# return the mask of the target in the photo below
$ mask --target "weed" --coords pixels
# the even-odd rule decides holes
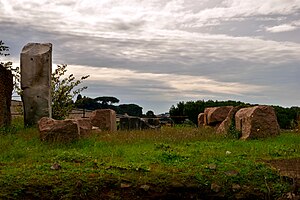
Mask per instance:
[[[237,130],[236,128],[235,121],[236,120],[232,120],[230,125],[229,128],[228,134],[229,138],[232,138],[237,139],[241,138],[242,134],[242,132]]]
[[[67,144],[52,144],[42,143],[39,139],[39,132],[35,129],[17,128],[14,134],[0,134],[0,145],[2,149],[0,153],[0,198],[22,199],[26,195],[30,194],[32,198],[53,199],[67,198],[72,199],[78,198],[85,199],[97,197],[101,194],[111,195],[115,198],[121,197],[125,190],[119,188],[122,182],[130,182],[132,186],[130,190],[136,185],[151,185],[151,189],[156,186],[161,190],[169,187],[172,182],[192,183],[196,183],[203,193],[209,191],[212,183],[216,184],[221,186],[225,196],[229,198],[233,195],[232,185],[239,185],[244,193],[254,190],[274,198],[288,192],[290,183],[279,176],[276,171],[260,161],[281,158],[300,158],[300,139],[299,134],[289,132],[283,133],[279,136],[265,139],[246,141],[237,140],[232,137],[224,137],[216,134],[213,129],[202,129],[190,127],[176,128],[163,127],[160,132],[154,131],[134,131],[130,132],[122,131],[114,133],[104,132],[96,134],[89,138]],[[50,167],[55,163],[61,164],[61,168],[54,170]]]

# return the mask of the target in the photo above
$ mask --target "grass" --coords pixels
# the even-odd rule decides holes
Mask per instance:
[[[185,127],[175,128],[163,127],[161,131],[138,131],[126,132],[122,131],[114,133],[104,132],[76,142],[65,144],[42,143],[39,139],[39,132],[33,128],[22,129],[22,124],[17,120],[10,129],[0,131],[0,199],[40,198],[45,199],[97,199],[101,197],[108,199],[123,199],[129,198],[133,199],[139,196],[148,195],[149,198],[159,194],[160,198],[167,197],[176,191],[185,197],[199,197],[207,195],[216,195],[221,198],[235,198],[239,195],[246,198],[254,197],[263,199],[267,197],[273,199],[278,198],[291,190],[291,180],[280,176],[276,170],[268,165],[264,161],[274,159],[300,158],[300,134],[285,131],[279,136],[272,138],[258,140],[242,141],[215,134],[213,129],[201,129]],[[50,169],[54,163],[60,164],[61,169],[57,170]],[[149,192],[139,188],[144,185],[150,186]],[[211,185],[220,186],[215,188]],[[234,185],[238,187],[234,189]]]

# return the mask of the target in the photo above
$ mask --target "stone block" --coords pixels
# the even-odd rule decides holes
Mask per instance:
[[[70,120],[72,119],[66,120],[56,120],[46,117],[44,117],[39,120],[38,125],[40,136],[41,141],[54,142],[70,142],[79,139],[80,135],[80,129],[76,120]]]
[[[237,107],[233,107],[229,112],[226,118],[221,123],[217,129],[217,131],[216,132],[220,134],[228,134],[230,129],[231,124],[232,125],[234,126],[235,114],[242,108],[239,106],[235,106]]]
[[[198,116],[198,127],[203,127],[205,123],[204,118],[205,118],[205,114],[204,113],[200,113]]]
[[[227,116],[229,112],[233,107],[234,106],[222,106],[220,107],[210,107],[205,109],[204,112],[205,115],[204,120],[205,125],[214,126],[220,125],[221,122],[226,119]]]
[[[29,43],[23,47],[21,54],[21,87],[23,91],[23,95],[22,99],[24,108],[24,122],[26,126],[30,126],[37,125],[38,121],[43,117],[51,117],[51,84],[52,62],[52,44],[48,43],[43,44],[39,43]]]
[[[127,116],[129,117],[124,117],[120,118],[120,130],[141,130],[142,128],[142,123],[140,118],[138,117],[133,117]]]
[[[278,135],[280,132],[279,124],[278,124],[276,115],[274,109],[270,106],[253,106],[255,107],[244,108],[239,110],[235,115],[235,120],[236,130],[241,131],[242,135],[241,139],[249,139],[264,138],[270,136]]]
[[[116,113],[114,110],[108,109],[98,109],[100,110],[96,110],[91,113],[90,118],[92,125],[92,126],[99,127],[101,130],[106,131],[111,131],[113,132],[117,130],[116,119]]]
[[[10,70],[8,70],[3,66],[0,63],[0,127],[5,126],[9,126],[11,123],[11,109],[10,111],[11,104],[11,100],[13,88],[13,76]]]
[[[39,130],[40,134],[40,138],[42,141],[55,142],[68,142],[76,140],[80,138],[84,138],[89,136],[92,130],[92,125],[90,119],[86,118],[80,119],[55,120],[47,117],[44,117],[39,120],[38,125]]]

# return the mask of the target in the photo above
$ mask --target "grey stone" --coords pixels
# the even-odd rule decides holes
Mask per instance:
[[[29,126],[37,125],[38,121],[43,117],[51,117],[51,83],[52,61],[52,44],[48,43],[40,44],[42,43],[29,43],[23,47],[21,54],[21,87],[23,91],[22,99],[24,108],[24,125]]]
[[[125,116],[120,118],[120,130],[129,130],[127,131],[136,130],[143,130],[148,129],[155,130],[159,130],[161,129],[161,125],[159,119],[154,119],[142,118],[129,116]]]
[[[120,130],[141,130],[142,123],[140,119],[141,118],[136,117],[132,117],[129,116],[125,117],[120,118]]]

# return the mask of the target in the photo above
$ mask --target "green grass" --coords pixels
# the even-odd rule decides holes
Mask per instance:
[[[213,129],[181,128],[169,128],[165,127],[160,131],[138,131],[126,132],[122,131],[114,133],[104,132],[76,142],[65,144],[42,143],[39,139],[39,132],[33,128],[23,129],[17,120],[12,129],[0,132],[0,199],[38,198],[49,199],[96,199],[100,196],[113,199],[121,198],[126,193],[125,197],[131,198],[139,193],[139,187],[146,184],[150,186],[152,192],[159,192],[170,189],[174,183],[179,183],[188,191],[190,184],[198,188],[194,192],[212,194],[211,187],[213,183],[222,187],[219,193],[227,198],[234,198],[238,193],[248,197],[258,193],[257,199],[266,197],[277,198],[290,191],[290,180],[280,176],[276,170],[265,164],[264,160],[279,159],[300,158],[300,134],[284,132],[279,136],[272,138],[258,140],[244,141],[228,138],[214,133]],[[121,182],[131,185],[125,192],[120,186]],[[52,170],[51,167],[55,162],[61,166],[61,170]],[[238,185],[242,188],[237,191],[232,190],[232,185]]]

